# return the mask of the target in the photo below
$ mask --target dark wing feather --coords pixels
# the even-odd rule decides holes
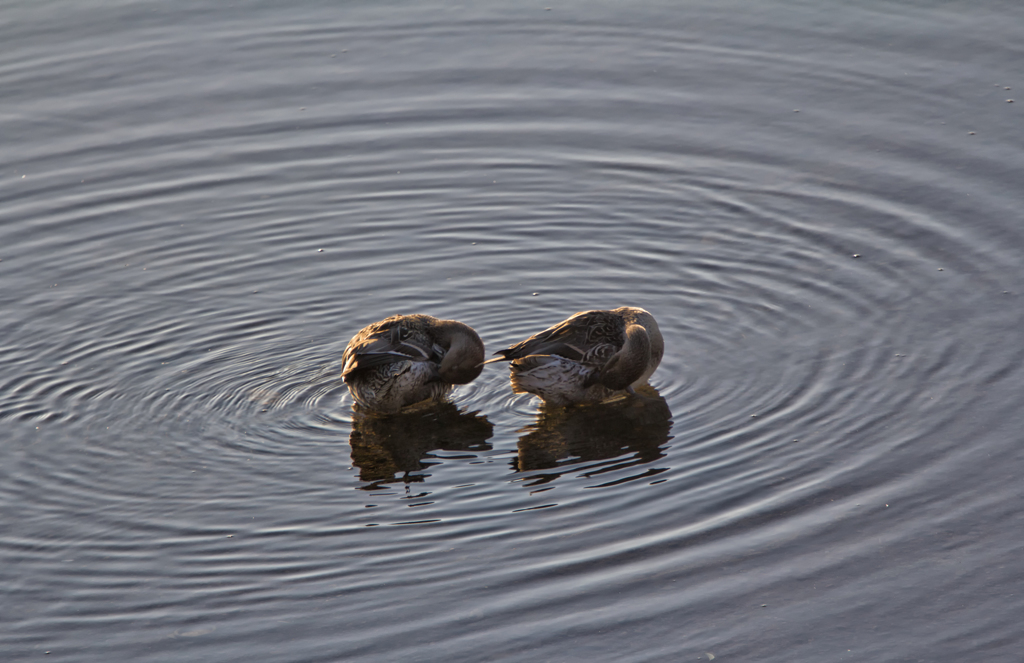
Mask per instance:
[[[622,346],[625,336],[625,325],[621,318],[606,311],[590,311],[577,314],[505,350],[497,352],[503,359],[510,360],[533,355],[557,355],[576,361],[584,361],[593,355],[596,346],[612,346],[612,353]]]
[[[435,347],[429,338],[418,330],[412,330],[402,324],[401,319],[396,317],[369,326],[360,332],[349,344],[343,356],[343,378],[356,372],[391,363],[403,361],[430,361],[435,355]]]

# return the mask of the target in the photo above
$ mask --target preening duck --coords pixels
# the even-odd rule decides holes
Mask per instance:
[[[633,393],[633,389],[646,383],[659,365],[664,353],[664,342],[657,324],[652,315],[642,308],[622,307],[611,310],[596,310],[581,312],[509,348],[495,353],[501,356],[488,362],[509,360],[513,390],[517,393],[532,393],[554,406],[598,402],[624,392]]]
[[[414,315],[396,315],[364,327],[350,341],[343,356],[343,377],[356,403],[369,410],[385,413],[397,412],[403,407],[423,401],[444,399],[456,384],[468,384],[480,374],[484,358],[484,345],[477,333],[465,323],[418,314]]]

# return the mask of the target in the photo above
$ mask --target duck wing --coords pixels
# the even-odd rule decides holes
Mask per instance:
[[[401,316],[395,316],[365,328],[356,335],[348,345],[343,356],[342,378],[356,372],[392,363],[406,361],[439,361],[444,355],[443,349],[437,346],[428,335],[416,327],[405,324]]]
[[[621,317],[607,311],[589,311],[579,313],[509,348],[495,353],[505,360],[513,360],[532,355],[555,355],[580,362],[591,363],[602,358],[606,358],[622,347],[625,339],[625,324]]]

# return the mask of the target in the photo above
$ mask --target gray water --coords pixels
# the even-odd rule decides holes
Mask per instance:
[[[83,2],[8,2],[0,14],[0,627],[0,660],[74,661],[1019,661],[1024,640],[1022,455],[1024,186],[1024,6],[1017,2],[610,2],[421,4],[278,2]],[[511,394],[504,365],[491,365],[448,406],[355,425],[338,361],[349,338],[364,325],[395,313],[428,313],[474,325],[492,353],[578,310],[641,305],[659,319],[667,350],[647,398],[564,412],[541,412],[531,397]]]

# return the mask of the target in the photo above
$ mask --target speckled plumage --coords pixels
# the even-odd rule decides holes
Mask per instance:
[[[490,361],[510,360],[511,384],[515,393],[533,393],[549,404],[558,406],[602,401],[646,383],[661,361],[664,351],[663,339],[653,316],[642,308],[622,307],[612,310],[597,310],[581,312],[507,349],[495,353],[502,356]]]
[[[342,375],[354,399],[360,406],[376,412],[393,413],[406,406],[425,400],[439,400],[445,398],[456,384],[467,384],[479,375],[484,357],[484,346],[476,332],[464,323],[418,314],[393,316],[363,328],[351,339],[344,353]]]

